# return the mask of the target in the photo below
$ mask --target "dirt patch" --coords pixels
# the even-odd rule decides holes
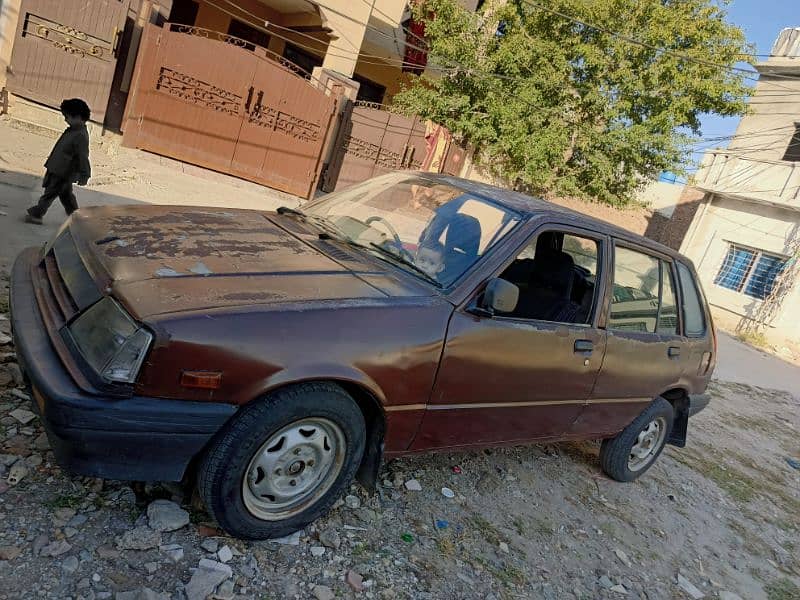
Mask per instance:
[[[603,598],[679,599],[688,597],[677,582],[678,573],[712,599],[729,590],[743,599],[787,600],[800,597],[800,473],[785,459],[800,457],[798,403],[788,394],[743,385],[714,382],[710,407],[691,420],[687,449],[668,448],[654,468],[635,484],[620,484],[603,477],[597,463],[599,443],[587,442],[435,454],[396,460],[384,466],[378,492],[370,495],[356,485],[331,513],[287,541],[250,543],[223,536],[192,498],[191,488],[170,484],[132,484],[70,476],[55,465],[38,419],[24,424],[18,417],[31,406],[12,382],[0,394],[0,598],[113,598],[119,593],[146,588],[164,595],[147,597],[183,599],[186,584],[208,571],[209,559],[217,566],[208,573],[224,580],[217,593],[243,598],[314,598],[320,585],[342,598],[422,599]],[[156,499],[171,499],[188,511],[191,523],[157,535],[148,528],[147,506]],[[11,346],[4,346],[0,371],[7,371],[14,358]],[[421,491],[408,491],[403,484],[413,478],[421,483]],[[25,473],[17,485],[5,483],[12,471]],[[444,486],[456,492],[452,499],[441,494]],[[0,320],[0,330],[7,331],[9,322]]]

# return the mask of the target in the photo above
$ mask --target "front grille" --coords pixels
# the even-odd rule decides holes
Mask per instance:
[[[101,299],[102,295],[91,275],[86,268],[76,246],[69,230],[65,230],[56,240],[51,251],[54,258],[58,273],[69,295],[77,310],[82,311]]]
[[[44,275],[46,280],[49,285],[49,291],[53,298],[55,304],[59,308],[62,320],[62,322],[68,322],[77,312],[77,306],[70,295],[65,283],[59,271],[52,251],[44,257]]]
[[[61,333],[67,323],[85,308],[80,303],[90,301],[95,294],[98,300],[101,296],[90,274],[86,270],[68,233],[62,233],[43,258],[33,267],[32,281],[40,315],[53,348],[67,371],[78,386],[89,393],[97,393],[97,386],[90,381],[75,360],[75,356],[67,346]],[[62,265],[68,265],[70,272],[65,275]],[[67,235],[69,244],[65,244],[62,238]],[[91,288],[86,287],[87,282],[91,284]],[[75,294],[76,288],[79,293]]]

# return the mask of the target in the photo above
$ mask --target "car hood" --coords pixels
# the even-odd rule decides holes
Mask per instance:
[[[295,225],[284,217],[270,213],[246,210],[164,206],[89,207],[75,213],[70,224],[70,231],[87,266],[113,290],[113,294],[138,318],[168,313],[234,306],[324,300],[373,299],[401,296],[431,295],[424,287],[388,272],[377,263],[333,243],[320,240],[318,235]]]

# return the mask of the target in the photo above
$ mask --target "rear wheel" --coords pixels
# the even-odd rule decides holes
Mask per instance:
[[[363,455],[366,435],[363,416],[353,399],[340,387],[334,384],[304,384],[278,391],[242,409],[213,441],[200,466],[198,477],[198,490],[208,510],[225,531],[234,536],[250,539],[264,539],[284,536],[305,526],[325,513],[351,482]]]
[[[627,482],[635,480],[651,467],[662,451],[670,434],[673,422],[673,409],[669,402],[660,396],[650,404],[646,410],[616,436],[602,442],[600,453],[601,465],[606,474],[618,481]]]

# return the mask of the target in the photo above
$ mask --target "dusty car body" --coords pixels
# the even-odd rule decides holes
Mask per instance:
[[[606,440],[600,462],[614,478],[630,481],[647,469],[666,443],[685,444],[688,418],[709,402],[705,392],[715,361],[713,325],[690,262],[672,250],[590,218],[523,195],[448,177],[403,173],[368,182],[338,202],[327,197],[300,210],[270,212],[164,206],[88,208],[76,212],[47,247],[27,249],[17,259],[12,273],[11,310],[17,349],[58,461],[77,474],[128,480],[178,480],[197,472],[206,503],[225,529],[244,538],[283,535],[315,518],[329,507],[357,470],[363,482],[374,482],[381,459],[419,451],[535,441],[595,438]],[[413,264],[425,239],[459,269],[428,274]],[[400,215],[395,204],[420,189],[446,192],[440,199],[417,201]],[[450,243],[449,236],[473,229],[480,240]],[[366,207],[380,216],[351,216]]]

